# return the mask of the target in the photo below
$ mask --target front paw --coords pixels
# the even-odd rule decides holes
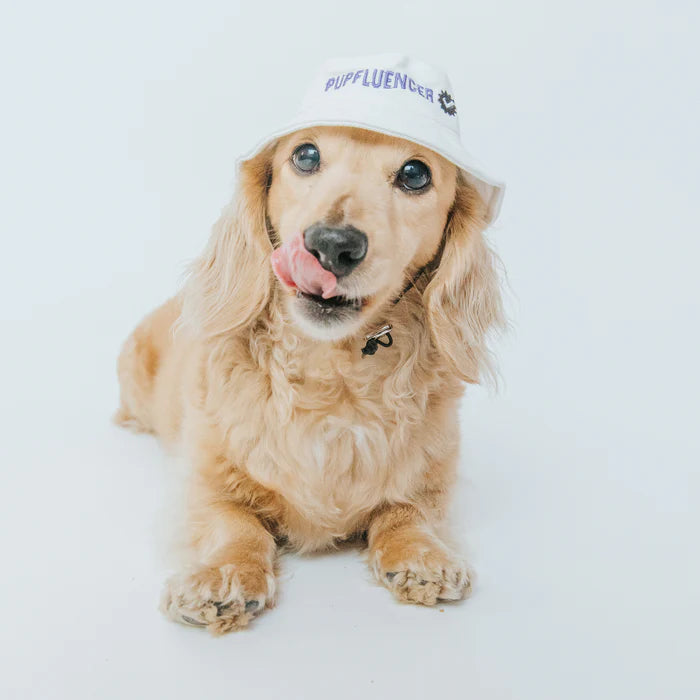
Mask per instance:
[[[431,606],[440,601],[451,601],[464,599],[471,593],[471,585],[470,574],[465,562],[435,537],[419,533],[412,536],[398,538],[394,541],[388,540],[382,543],[382,549],[376,549],[369,554],[371,567],[378,581],[390,590],[399,601]]]
[[[274,603],[275,587],[274,575],[259,566],[240,567],[231,564],[218,567],[206,568],[172,577],[166,584],[161,601],[161,611],[172,620],[188,625],[207,628],[212,634],[217,635],[246,627],[252,618]]]

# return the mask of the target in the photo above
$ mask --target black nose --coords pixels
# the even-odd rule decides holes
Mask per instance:
[[[367,235],[352,226],[334,228],[318,223],[308,227],[304,233],[305,248],[316,257],[324,268],[339,277],[349,274],[366,256],[368,245]]]

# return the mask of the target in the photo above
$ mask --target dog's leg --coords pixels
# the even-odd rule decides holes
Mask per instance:
[[[470,593],[469,573],[465,563],[436,533],[434,526],[430,519],[415,506],[404,504],[388,506],[374,515],[368,529],[369,559],[370,566],[378,581],[389,589],[399,601],[429,605],[433,605],[442,600],[460,600]]]
[[[189,625],[205,627],[214,635],[245,627],[253,617],[265,608],[273,606],[276,587],[275,582],[276,544],[274,538],[254,513],[239,504],[212,499],[192,512],[191,525],[191,540],[197,563],[187,571],[173,577],[167,582],[161,604],[162,611],[173,620]]]

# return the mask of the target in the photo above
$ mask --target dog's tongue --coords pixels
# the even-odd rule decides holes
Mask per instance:
[[[282,283],[292,288],[297,288],[304,293],[321,296],[325,299],[331,298],[335,293],[337,281],[335,275],[321,266],[319,262],[304,246],[303,234],[299,233],[272,253],[271,260],[273,271]]]

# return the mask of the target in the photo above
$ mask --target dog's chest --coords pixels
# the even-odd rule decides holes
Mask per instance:
[[[418,473],[425,469],[425,453],[418,442],[415,427],[424,419],[425,399],[414,394],[392,391],[382,378],[364,381],[346,377],[339,373],[305,373],[301,379],[293,375],[272,372],[266,394],[249,403],[243,431],[249,438],[241,458],[249,475],[264,486],[273,490],[287,502],[297,521],[294,527],[305,529],[304,538],[309,539],[311,529],[316,540],[326,540],[350,534],[360,519],[385,500],[397,500],[407,497]]]

